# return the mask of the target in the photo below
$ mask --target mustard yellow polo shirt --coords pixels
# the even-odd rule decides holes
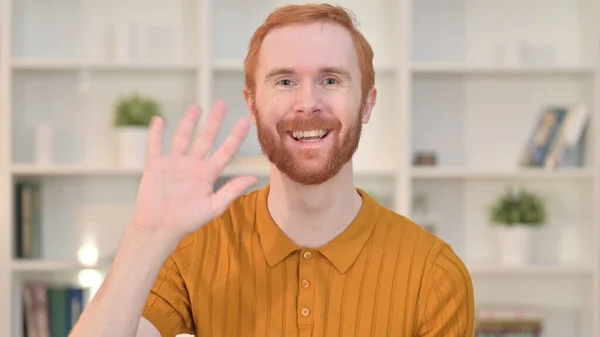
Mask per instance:
[[[236,199],[226,212],[183,240],[161,268],[143,311],[143,316],[155,325],[164,337],[173,337],[178,334],[188,333],[203,337],[244,336],[313,336],[317,337],[344,336],[448,336],[474,336],[474,302],[471,278],[466,268],[448,244],[407,219],[383,207],[364,191],[358,188],[363,203],[357,217],[343,233],[320,249],[308,249],[297,246],[280,230],[269,214],[267,204],[268,186]]]

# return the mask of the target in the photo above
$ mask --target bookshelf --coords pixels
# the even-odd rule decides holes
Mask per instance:
[[[600,126],[600,73],[598,0],[492,0],[488,1],[384,0],[343,0],[334,2],[348,7],[358,15],[363,31],[374,47],[378,101],[355,158],[356,182],[398,213],[412,216],[414,196],[427,195],[440,235],[454,246],[472,272],[478,309],[511,307],[538,310],[547,326],[543,337],[564,336],[584,337],[600,335],[600,210],[596,206],[600,200],[600,137],[595,137]],[[198,103],[207,111],[216,97],[228,102],[230,114],[223,127],[226,132],[235,118],[248,115],[242,97],[244,52],[252,31],[273,8],[296,0],[263,0],[251,2],[235,0],[196,0],[156,1],[0,0],[0,241],[0,297],[12,299],[0,302],[0,336],[15,336],[20,313],[14,287],[27,281],[81,282],[81,271],[98,270],[101,276],[106,269],[130,216],[141,169],[116,165],[111,109],[119,96],[134,90],[157,99],[167,120],[165,142],[169,142],[177,122],[188,104]],[[509,184],[529,187],[548,200],[550,223],[536,233],[532,266],[508,267],[498,265],[492,229],[487,218],[487,207]],[[547,104],[585,104],[590,113],[583,166],[552,169],[519,167],[517,161],[541,111]],[[42,186],[41,236],[43,245],[42,257],[31,260],[15,258],[14,185],[21,181],[38,181]],[[268,181],[268,164],[260,158],[255,131],[251,131],[236,160],[222,178],[248,172],[260,176],[259,187]],[[36,163],[35,130],[42,121],[53,128],[52,161]],[[575,264],[560,263],[557,255],[566,224],[576,226],[574,239],[581,252]],[[437,153],[437,166],[414,166],[413,157],[418,150]],[[98,262],[88,265],[78,260],[82,247],[94,247]],[[128,54],[115,47],[132,38],[138,32],[137,52]]]

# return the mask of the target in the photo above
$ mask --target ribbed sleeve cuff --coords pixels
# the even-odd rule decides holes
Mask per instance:
[[[142,316],[154,325],[160,333],[162,337],[174,337],[180,334],[195,334],[195,331],[191,331],[187,330],[184,323],[177,317],[177,312],[173,310],[167,311],[159,306],[155,305],[143,307]]]

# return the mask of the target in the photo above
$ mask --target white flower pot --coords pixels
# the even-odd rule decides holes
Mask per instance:
[[[117,146],[118,151],[117,156],[118,164],[123,167],[133,167],[137,168],[142,167],[145,165],[147,151],[148,133],[148,128],[141,126],[139,127],[119,127],[115,129],[116,134]]]
[[[508,266],[523,266],[529,264],[531,260],[531,255],[532,251],[531,247],[532,243],[532,238],[534,231],[533,227],[525,225],[517,225],[507,226],[500,223],[497,227],[497,235],[499,247],[499,259],[501,264]]]

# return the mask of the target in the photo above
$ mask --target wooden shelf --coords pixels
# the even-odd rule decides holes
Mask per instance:
[[[25,164],[14,164],[11,171],[13,176],[18,178],[63,176],[64,177],[106,176],[125,177],[135,177],[140,176],[143,172],[143,168],[135,168],[112,166],[96,166],[74,165],[47,165]],[[265,159],[259,158],[236,158],[224,171],[222,176],[252,175],[256,175],[260,177],[268,177],[270,173],[270,164]],[[396,174],[395,170],[389,169],[372,167],[374,168],[363,168],[355,170],[356,176],[392,176]]]
[[[53,71],[71,70],[74,71],[80,70],[101,71],[194,71],[198,69],[198,65],[190,63],[174,64],[150,63],[124,63],[102,62],[88,62],[76,60],[63,60],[41,59],[16,59],[12,61],[12,68],[18,70],[30,70]]]
[[[414,167],[411,171],[412,177],[422,179],[592,179],[595,173],[593,169],[581,168],[561,168],[559,169],[529,168],[498,170],[488,169],[477,169],[445,167]]]
[[[61,176],[69,177],[84,176],[99,176],[134,177],[141,176],[143,172],[143,168],[132,168],[115,166],[111,167],[68,165],[45,166],[35,165],[20,164],[13,165],[12,172],[14,177],[38,177]],[[262,176],[268,176],[269,172],[268,165],[261,163],[234,163],[225,169],[222,175],[235,175],[250,174]]]
[[[219,59],[214,61],[213,60],[212,68],[214,71],[223,72],[242,72],[244,65],[244,59]],[[385,73],[392,73],[398,70],[398,66],[394,64],[387,64],[376,63],[374,66],[376,72]]]
[[[15,272],[53,272],[76,271],[87,269],[91,269],[102,268],[108,265],[108,263],[104,264],[96,264],[91,266],[85,265],[76,261],[64,261],[42,260],[13,259],[11,263],[11,270]]]
[[[414,62],[411,67],[412,73],[417,75],[422,74],[446,74],[469,75],[589,75],[593,75],[595,70],[593,66],[581,65],[552,65],[544,66],[524,65],[520,66],[484,65],[461,63]]]
[[[594,277],[594,268],[590,266],[542,265],[535,265],[519,267],[515,267],[496,265],[473,264],[472,265],[466,264],[472,276],[477,277],[532,277]]]
[[[12,174],[16,177],[32,177],[55,176],[136,176],[141,175],[143,169],[139,168],[103,167],[95,166],[65,165],[46,165],[24,164],[15,164],[12,168]]]

